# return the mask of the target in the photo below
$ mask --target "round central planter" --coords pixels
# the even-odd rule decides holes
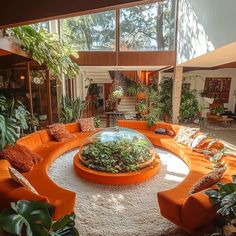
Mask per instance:
[[[158,155],[156,154],[155,158],[151,164],[141,170],[132,172],[120,173],[110,173],[93,170],[89,168],[88,168],[81,163],[79,159],[80,159],[79,154],[76,154],[74,158],[74,168],[78,176],[79,176],[84,179],[98,184],[115,185],[123,185],[136,184],[144,181],[147,180],[156,175],[159,169],[160,165],[160,160]]]
[[[74,166],[77,174],[83,178],[96,183],[103,184],[120,185],[135,184],[147,180],[156,174],[159,168],[159,158],[156,153],[152,144],[143,134],[131,129],[118,127],[113,127],[111,128],[106,128],[95,133],[86,139],[74,159]]]

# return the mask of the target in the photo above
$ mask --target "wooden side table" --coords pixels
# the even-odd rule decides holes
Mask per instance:
[[[232,123],[232,121],[235,119],[229,118],[222,118],[218,120],[223,123],[224,127],[231,127]]]

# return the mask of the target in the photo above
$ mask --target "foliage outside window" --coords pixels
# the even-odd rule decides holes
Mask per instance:
[[[85,15],[61,20],[61,32],[62,38],[75,48],[81,51],[86,50],[95,50],[111,51],[115,50],[116,26],[116,16],[115,11],[108,11],[100,13]]]
[[[121,9],[120,12],[120,25],[121,29],[120,36],[120,50],[152,51],[156,50],[160,51],[167,50],[174,50],[175,32],[175,10],[176,0],[164,0],[164,2],[158,3],[149,4],[127,8]]]
[[[50,32],[49,28],[50,30],[49,22],[47,21],[45,22],[41,22],[33,24],[31,24],[31,27],[35,29],[37,31],[41,31],[39,30],[44,29],[48,31],[49,32]]]

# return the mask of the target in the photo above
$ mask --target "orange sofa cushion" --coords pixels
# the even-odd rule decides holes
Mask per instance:
[[[79,125],[76,121],[75,123],[65,124],[65,127],[68,132],[73,133],[77,132],[81,132],[81,130]]]
[[[42,146],[42,140],[38,132],[36,132],[31,134],[30,134],[18,140],[17,141],[18,144],[26,146],[28,149],[33,150],[40,146],[41,144]]]

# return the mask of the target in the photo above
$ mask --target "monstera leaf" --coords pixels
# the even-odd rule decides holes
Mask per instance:
[[[17,130],[16,120],[13,118],[7,118],[2,115],[0,115],[0,144],[1,142],[0,150],[2,150],[8,144],[9,144],[13,145],[16,141],[18,137]]]
[[[11,203],[11,208],[3,210],[0,214],[0,228],[4,231],[11,234],[15,235],[38,236],[79,236],[79,234],[75,227],[75,214],[67,215],[55,222],[52,221],[52,209],[50,205],[45,203],[26,201],[28,200],[21,200],[15,203]]]
[[[219,183],[218,185],[219,189],[212,189],[205,191],[206,195],[208,195],[209,198],[211,203],[214,205],[218,205],[218,209],[217,213],[222,215],[223,216],[227,216],[227,217],[235,219],[236,217],[236,177],[235,175],[231,177],[233,179],[232,183]]]
[[[46,236],[51,227],[51,217],[49,212],[50,206],[47,204],[36,202],[31,202],[22,200],[15,203],[11,203],[11,208],[4,210],[0,213],[0,227],[6,232],[16,235],[22,235],[23,230],[25,226],[27,236],[32,236],[36,235],[41,236]]]

